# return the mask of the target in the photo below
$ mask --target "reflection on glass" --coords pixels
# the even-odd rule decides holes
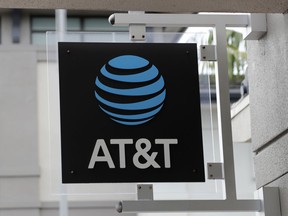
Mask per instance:
[[[49,65],[48,69],[49,89],[50,125],[51,161],[52,161],[50,169],[45,171],[50,173],[53,193],[59,194],[59,185],[61,185],[60,149],[59,108],[58,70],[57,67],[58,62],[57,57],[57,49],[58,35],[54,32],[47,32],[47,53]],[[199,65],[200,83],[201,105],[202,125],[204,148],[204,160],[205,164],[209,162],[220,162],[220,153],[217,136],[217,127],[216,108],[215,104],[211,103],[210,91],[209,76],[200,69],[202,64],[199,60]],[[223,199],[223,188],[222,181],[207,180],[207,170],[206,173],[206,183],[192,183],[154,184],[154,199]],[[136,190],[136,183],[131,184],[99,184],[67,185],[67,193],[76,195],[85,194],[101,194],[101,198],[107,196],[111,199],[119,199],[119,195],[127,199],[131,199],[135,198]],[[207,40],[207,30],[185,33],[147,33],[145,42],[152,43],[197,43],[199,51],[199,46]],[[66,33],[64,41],[75,42],[130,42],[128,32],[115,32],[111,33],[105,32],[99,32],[97,33]],[[93,20],[87,20],[85,25],[87,29],[94,29],[90,25]]]

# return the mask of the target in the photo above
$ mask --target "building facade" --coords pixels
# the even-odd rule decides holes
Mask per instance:
[[[257,188],[271,186],[279,187],[281,204],[282,216],[288,215],[288,166],[287,123],[288,114],[287,109],[287,96],[288,76],[287,57],[288,49],[286,36],[288,29],[287,23],[288,19],[287,14],[267,14],[267,34],[257,41],[248,41],[248,55],[250,94],[251,126],[253,150],[255,153],[255,159],[254,157]]]
[[[74,197],[67,198],[50,194],[48,186],[50,180],[48,175],[51,168],[51,158],[49,154],[48,109],[47,91],[42,90],[48,88],[47,79],[47,59],[44,41],[46,30],[55,30],[55,16],[54,11],[26,10],[15,10],[1,9],[0,77],[0,216],[13,215],[45,216],[65,214],[66,205],[69,205],[69,215],[117,215],[115,208],[117,201],[110,196]],[[238,109],[233,116],[232,122],[234,127],[233,136],[235,141],[249,146],[242,151],[247,153],[247,149],[252,148],[250,153],[254,152],[254,158],[257,188],[265,186],[277,186],[280,190],[281,207],[283,216],[288,216],[288,188],[287,130],[288,126],[287,99],[286,93],[288,84],[287,65],[287,25],[288,19],[286,14],[267,14],[267,21],[268,33],[258,41],[248,41],[249,85],[249,100],[241,101],[251,110],[243,109]],[[87,12],[84,17],[74,12],[68,17],[67,28],[72,31],[105,31],[108,25],[103,22],[107,17],[101,17],[96,13]],[[215,134],[217,134],[217,119],[213,119]],[[253,178],[250,185],[248,193],[253,189]],[[246,130],[239,136],[239,131],[243,131],[243,124]],[[127,31],[127,29],[117,29],[117,31]],[[250,163],[241,168],[245,170]],[[134,191],[128,186],[127,191]],[[251,119],[251,134],[249,129]],[[241,151],[241,147],[234,147]],[[253,171],[252,164],[249,168]],[[95,26],[96,21],[100,22]],[[244,122],[239,123],[239,119]],[[213,138],[217,140],[217,135]],[[240,162],[242,157],[238,157]]]

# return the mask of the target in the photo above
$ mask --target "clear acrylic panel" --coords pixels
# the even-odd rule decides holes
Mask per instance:
[[[94,183],[88,184],[61,184],[61,148],[59,90],[58,57],[58,42],[109,42],[113,43],[130,42],[128,32],[105,32],[89,33],[77,32],[61,34],[54,32],[47,32],[46,37],[48,69],[49,114],[50,146],[50,161],[51,192],[53,194],[82,195],[87,196],[89,195],[96,196],[100,199],[116,200],[123,199],[137,199],[136,188],[137,183],[104,183],[98,184]],[[209,74],[205,71],[207,67],[200,60],[200,45],[208,43],[209,32],[209,28],[198,28],[191,32],[179,33],[151,33],[147,32],[146,41],[138,43],[197,43],[198,53],[198,64],[201,104],[202,133],[203,137],[204,153],[205,173],[206,179],[204,183],[153,183],[154,191],[154,199],[222,199],[225,197],[223,193],[224,189],[223,180],[209,180],[206,167],[207,162],[221,162],[221,154],[218,141],[217,126],[217,113],[215,101],[211,100],[211,96]]]

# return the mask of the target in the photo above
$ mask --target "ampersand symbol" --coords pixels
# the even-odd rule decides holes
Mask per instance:
[[[160,166],[155,160],[156,157],[158,153],[156,152],[154,152],[150,155],[146,153],[151,149],[151,145],[150,141],[144,138],[140,138],[142,139],[138,139],[135,145],[137,151],[135,155],[133,157],[133,162],[136,167],[140,169],[145,169],[151,166],[151,165],[155,168],[160,168]],[[146,163],[140,163],[139,158],[140,156],[144,157],[146,161]],[[142,149],[141,144],[145,144],[145,147],[143,148]]]

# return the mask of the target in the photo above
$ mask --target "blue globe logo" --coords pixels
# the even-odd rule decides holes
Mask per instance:
[[[112,59],[102,67],[99,74],[96,78],[95,84],[96,84],[95,96],[99,103],[100,109],[110,117],[113,121],[125,125],[138,125],[143,124],[151,120],[160,111],[163,106],[166,95],[165,83],[163,78],[156,67],[149,61],[141,57],[134,55],[122,55]]]

